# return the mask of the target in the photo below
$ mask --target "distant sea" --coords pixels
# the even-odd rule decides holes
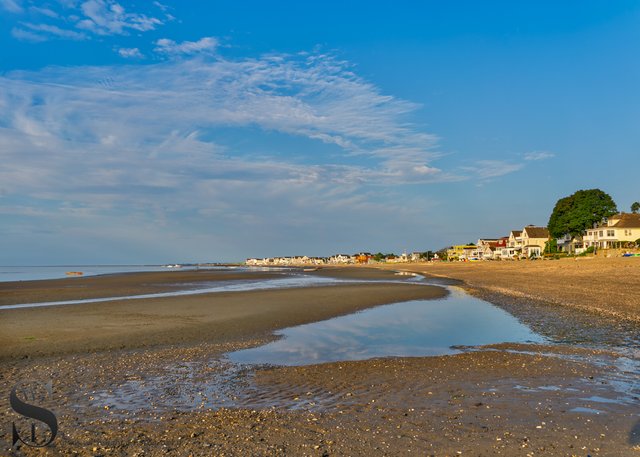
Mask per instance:
[[[193,270],[197,268],[204,269],[216,269],[225,267],[207,267],[185,266],[178,268],[170,268],[160,265],[69,265],[65,266],[0,266],[0,282],[50,279],[67,278],[66,272],[72,271],[81,272],[86,276],[131,272],[139,272]]]

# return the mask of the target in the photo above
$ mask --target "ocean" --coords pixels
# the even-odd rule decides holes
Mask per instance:
[[[59,266],[0,266],[0,282],[51,279],[67,278],[66,271],[82,272],[84,276],[90,276],[106,274],[133,272],[167,271],[176,270],[176,268],[169,268],[163,265],[63,265]],[[179,270],[191,270],[199,268],[225,268],[223,267],[209,267],[183,266]]]

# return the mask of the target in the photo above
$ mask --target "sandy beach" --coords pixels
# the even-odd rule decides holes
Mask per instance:
[[[640,322],[640,258],[625,258],[581,257],[574,259],[565,259],[550,261],[452,262],[441,262],[384,267],[419,272],[429,275],[442,276],[463,281],[466,288],[487,297],[491,294],[501,295],[516,299],[530,300],[572,307],[581,310]]]
[[[446,290],[412,283],[373,283],[243,292],[0,311],[0,343],[2,358],[0,397],[7,398],[10,387],[21,379],[55,379],[54,408],[59,417],[61,433],[52,446],[40,450],[22,447],[23,455],[233,455],[322,456],[345,455],[601,456],[640,455],[640,430],[639,403],[619,403],[608,376],[621,355],[604,350],[590,350],[571,345],[510,344],[476,348],[459,354],[434,357],[399,357],[292,367],[267,367],[234,371],[224,359],[226,352],[258,345],[272,339],[274,330],[348,313],[385,303],[443,296]],[[527,293],[528,298],[513,305],[521,312],[538,296],[559,304],[565,295],[546,294],[550,277],[581,293],[573,278],[582,278],[578,265],[568,269],[563,262],[523,263],[519,265],[413,265],[405,268],[468,281],[469,290],[504,299]],[[148,287],[177,287],[176,276],[132,275],[120,284],[116,277],[90,278],[89,294],[119,296],[123,290],[149,291]],[[356,267],[324,269],[312,274],[363,280],[399,279],[395,272]],[[65,279],[44,284],[33,283],[21,294],[47,301],[79,296],[79,291],[67,291]],[[232,391],[230,407],[208,408],[201,391],[221,383]],[[140,410],[123,410],[117,403],[137,394],[145,386],[151,390],[141,397]],[[609,291],[603,288],[590,291],[601,299],[589,302],[604,310]],[[9,424],[17,416],[5,405],[0,410],[0,422]],[[528,285],[508,286],[510,277],[529,278]],[[0,428],[0,443],[9,444],[8,426]],[[568,299],[568,313],[584,313]],[[596,313],[590,320],[595,329],[600,324]]]

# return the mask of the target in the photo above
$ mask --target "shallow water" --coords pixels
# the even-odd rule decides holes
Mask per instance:
[[[441,300],[418,300],[381,306],[324,321],[288,328],[276,333],[281,339],[260,347],[229,353],[228,357],[231,362],[244,364],[301,365],[350,360],[361,360],[379,357],[400,356],[431,356],[451,354],[461,351],[453,346],[474,346],[507,342],[518,343],[544,343],[546,339],[533,331],[505,311],[489,303],[473,297],[456,288],[450,288],[450,295]]]
[[[330,285],[348,282],[363,282],[359,281],[344,280],[325,277],[302,275],[283,275],[283,277],[265,280],[244,280],[200,282],[189,284],[182,283],[176,286],[187,287],[187,289],[158,293],[100,298],[46,302],[29,303],[0,306],[0,311],[7,309],[31,308],[67,305],[79,305],[83,304],[124,300],[146,299],[227,292],[234,292],[286,288],[305,287],[321,285]]]
[[[66,272],[73,271],[81,271],[83,276],[92,276],[110,274],[141,272],[174,271],[184,271],[200,269],[228,269],[237,267],[219,267],[215,266],[207,267],[185,266],[178,269],[174,269],[159,265],[62,265],[60,266],[0,266],[0,282],[15,281],[23,281],[67,278]]]

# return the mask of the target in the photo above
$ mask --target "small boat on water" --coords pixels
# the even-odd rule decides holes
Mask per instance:
[[[77,271],[69,271],[65,273],[68,276],[82,276],[83,274],[83,272]]]

